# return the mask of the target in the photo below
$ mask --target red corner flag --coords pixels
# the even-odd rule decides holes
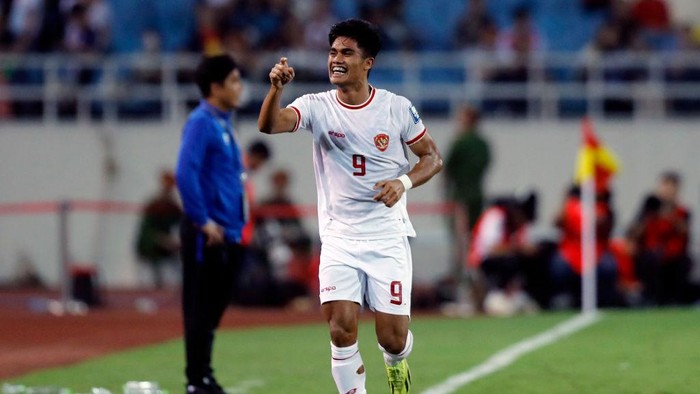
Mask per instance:
[[[581,184],[592,177],[595,180],[596,190],[602,190],[606,189],[610,179],[619,170],[619,164],[617,159],[613,153],[603,145],[599,141],[594,131],[592,123],[587,117],[582,120],[582,145],[578,153],[575,179],[577,184]]]

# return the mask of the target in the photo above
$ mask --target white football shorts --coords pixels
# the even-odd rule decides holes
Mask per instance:
[[[404,236],[382,239],[348,239],[328,235],[323,237],[319,268],[320,300],[322,304],[330,301],[345,300],[352,301],[362,305],[368,305],[371,310],[390,314],[410,316],[412,281],[412,260],[408,237]]]

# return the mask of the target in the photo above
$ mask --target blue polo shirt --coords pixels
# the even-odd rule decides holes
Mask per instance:
[[[212,220],[225,228],[225,240],[231,242],[240,242],[242,230],[247,216],[243,182],[244,169],[241,151],[234,136],[230,113],[219,110],[202,99],[199,105],[190,114],[183,128],[182,141],[176,171],[177,184],[186,216],[199,227]]]

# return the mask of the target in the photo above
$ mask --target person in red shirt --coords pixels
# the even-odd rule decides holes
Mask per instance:
[[[581,232],[582,215],[581,192],[579,186],[572,186],[567,193],[564,203],[555,223],[560,231],[560,239],[557,252],[551,262],[550,271],[552,286],[552,307],[556,309],[575,306],[579,305],[581,296],[582,248]],[[600,306],[617,306],[619,302],[619,296],[617,290],[617,265],[609,247],[610,236],[614,223],[614,213],[611,206],[611,194],[609,190],[605,189],[597,191],[595,209],[596,215],[596,246],[595,255],[598,290],[598,300]]]
[[[679,200],[678,195],[681,183],[680,174],[668,170],[660,176],[656,191],[645,198],[635,221],[631,227],[630,232],[637,245],[635,260],[636,271],[643,285],[643,295],[645,303],[652,305],[665,305],[685,302],[690,270],[692,263],[688,250],[689,244],[690,212]]]
[[[521,199],[513,197],[497,198],[479,217],[472,234],[467,262],[470,267],[477,270],[483,275],[487,292],[504,292],[510,296],[525,296],[524,291],[528,289],[529,269],[532,264],[532,260],[537,260],[538,254],[538,246],[532,241],[529,224],[534,220],[536,213],[536,195],[532,193]]]
[[[631,7],[631,12],[633,19],[643,28],[658,31],[668,31],[671,26],[671,18],[668,6],[664,0],[637,0]]]

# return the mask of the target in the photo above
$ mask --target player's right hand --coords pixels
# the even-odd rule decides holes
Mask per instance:
[[[206,224],[201,227],[201,231],[206,235],[207,239],[206,245],[209,246],[224,243],[224,228],[212,221],[210,219]]]
[[[378,202],[382,202],[386,206],[390,208],[394,206],[398,202],[405,191],[404,185],[400,180],[396,179],[386,180],[380,181],[375,184],[374,189],[380,191],[372,198]]]
[[[269,77],[272,85],[277,88],[282,88],[286,84],[292,81],[295,75],[294,69],[287,64],[287,57],[282,57],[279,62],[274,66],[269,74]]]

